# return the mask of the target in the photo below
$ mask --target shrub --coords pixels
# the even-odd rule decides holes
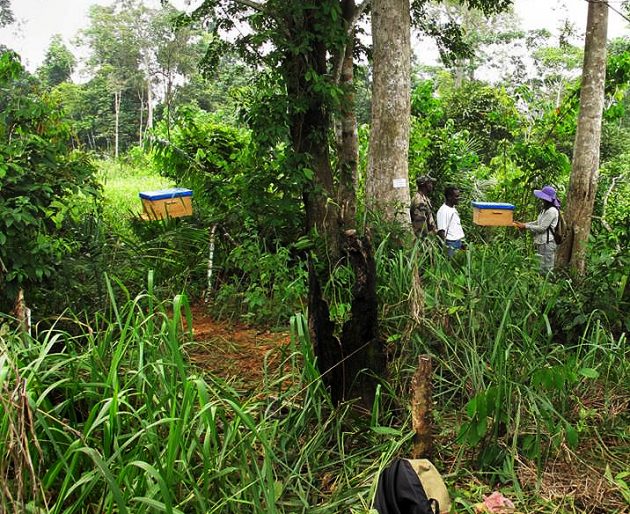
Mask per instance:
[[[70,234],[72,225],[77,222],[79,213],[75,201],[78,194],[96,198],[100,195],[100,189],[95,179],[95,168],[85,154],[72,149],[70,128],[58,104],[48,95],[41,90],[36,80],[25,71],[16,55],[10,52],[0,54],[0,190],[0,289],[2,293],[1,304],[9,304],[19,288],[27,289],[52,275],[73,246]]]

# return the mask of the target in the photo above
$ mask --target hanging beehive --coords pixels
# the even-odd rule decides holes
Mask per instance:
[[[142,201],[144,213],[142,218],[152,220],[160,220],[168,217],[172,218],[189,216],[192,215],[192,190],[183,188],[172,188],[160,190],[140,192],[139,195]]]

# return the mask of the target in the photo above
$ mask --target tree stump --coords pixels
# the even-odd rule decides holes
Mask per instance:
[[[433,452],[432,402],[432,363],[430,355],[420,355],[418,366],[412,380],[412,400],[411,404],[412,412],[412,424],[415,432],[414,441],[414,446],[412,452],[412,458],[430,458]]]
[[[24,290],[20,288],[16,299],[12,313],[18,323],[18,326],[21,333],[29,335],[31,334],[31,310],[27,307],[24,294]]]

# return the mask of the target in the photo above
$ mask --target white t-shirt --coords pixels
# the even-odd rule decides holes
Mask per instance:
[[[450,240],[459,240],[464,238],[464,232],[461,223],[460,217],[456,209],[445,204],[444,204],[437,210],[437,228],[438,232],[443,230],[445,234],[445,239]]]

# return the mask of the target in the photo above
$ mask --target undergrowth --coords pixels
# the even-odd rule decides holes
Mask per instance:
[[[357,418],[350,403],[335,409],[331,405],[314,364],[305,319],[298,315],[292,322],[292,339],[278,370],[267,370],[267,395],[245,396],[218,377],[205,376],[187,364],[186,351],[192,336],[181,328],[184,319],[190,327],[190,312],[186,296],[178,296],[170,303],[156,303],[150,284],[149,291],[119,304],[110,283],[110,310],[85,324],[75,321],[83,330],[77,337],[53,328],[32,338],[3,329],[0,363],[2,414],[0,418],[0,474],[3,484],[0,509],[9,512],[236,512],[315,512],[367,511],[374,486],[374,475],[409,439],[408,431],[390,428],[387,412],[376,409],[367,423]]]
[[[547,281],[536,273],[536,265],[517,249],[477,246],[449,261],[440,250],[417,245],[411,252],[382,245],[376,251],[382,330],[391,362],[370,415],[361,414],[351,403],[333,407],[319,377],[305,318],[297,314],[291,320],[291,344],[281,351],[280,365],[272,369],[265,360],[262,390],[247,392],[189,365],[185,351],[195,342],[183,327],[191,327],[187,296],[177,295],[172,302],[158,302],[151,272],[147,292],[134,296],[119,281],[105,281],[108,306],[92,317],[65,316],[74,325],[70,331],[53,326],[28,337],[3,325],[0,343],[0,445],[1,509],[10,512],[368,512],[379,472],[394,456],[408,456],[412,438],[407,387],[419,354],[433,356],[436,442],[434,460],[446,477],[459,512],[472,512],[472,505],[493,487],[503,487],[526,512],[622,512],[629,499],[627,470],[629,367],[626,335],[605,325],[606,316],[594,315],[567,333],[560,308],[573,284],[561,275]],[[545,474],[560,462],[574,462],[573,469],[585,469],[599,487],[582,490],[568,505],[567,494],[553,494]],[[584,473],[573,474],[574,492]],[[270,272],[274,265],[260,265],[260,273]],[[624,310],[622,294],[613,308]],[[344,305],[335,306],[342,316]]]

